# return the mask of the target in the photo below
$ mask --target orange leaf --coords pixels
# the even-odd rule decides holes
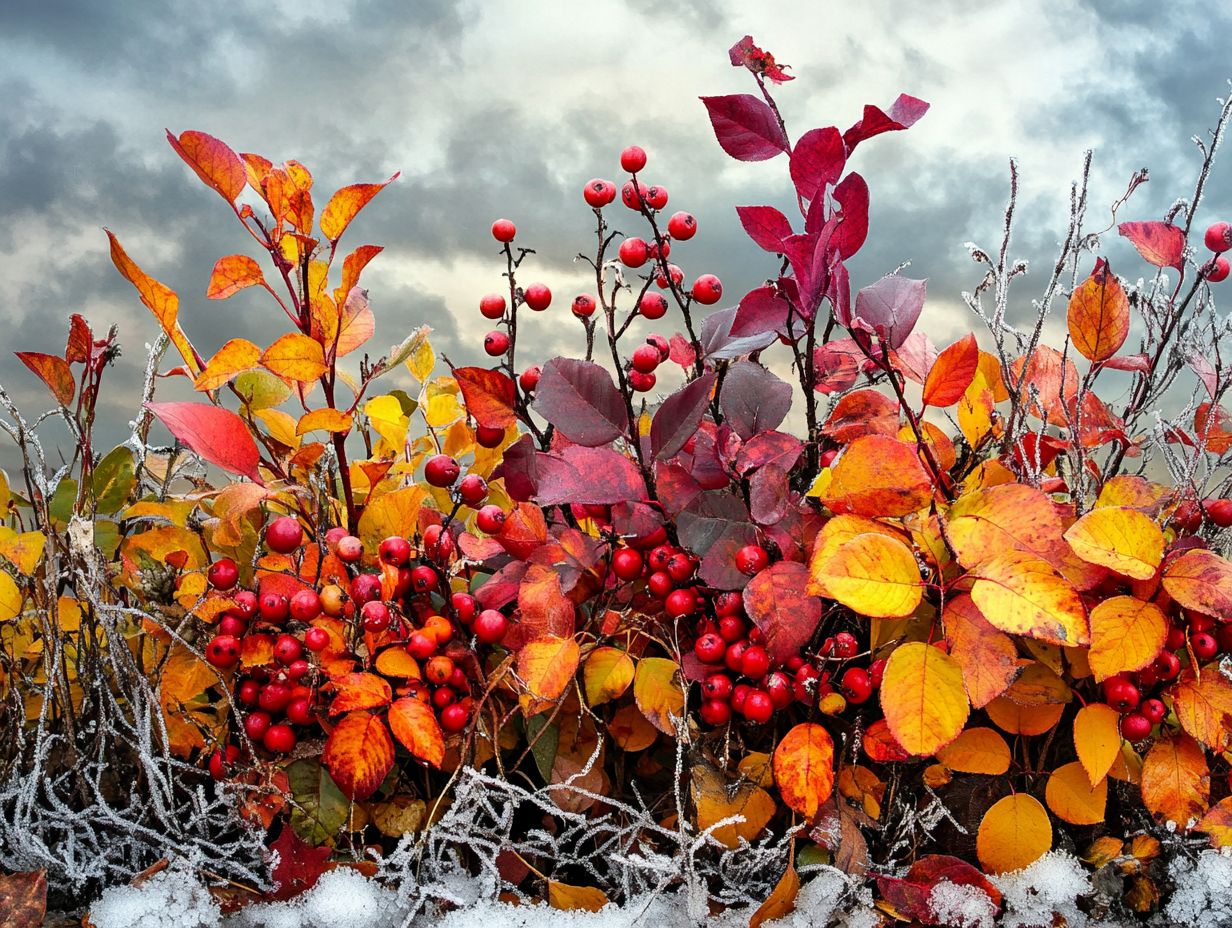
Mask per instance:
[[[1182,729],[1202,744],[1214,750],[1223,750],[1227,747],[1229,738],[1228,726],[1232,719],[1232,683],[1223,674],[1219,665],[1213,664],[1203,669],[1200,677],[1195,676],[1192,671],[1188,671],[1172,690],[1173,710]]]
[[[242,338],[236,338],[228,341],[212,356],[201,373],[194,382],[195,390],[206,391],[217,389],[229,381],[238,374],[258,366],[261,352],[257,345]]]
[[[782,799],[787,806],[810,821],[816,817],[821,807],[831,796],[834,784],[834,750],[832,738],[823,726],[813,723],[803,723],[795,726],[783,737],[774,753],[774,774]]]
[[[1227,453],[1232,447],[1232,416],[1224,408],[1205,402],[1197,407],[1194,417],[1194,431],[1205,450],[1221,455]]]
[[[946,535],[956,552],[960,564],[969,569],[1008,551],[1019,551],[1056,565],[1064,544],[1062,536],[1063,527],[1052,500],[1039,489],[1021,484],[1005,484],[964,494],[951,507],[946,520]]]
[[[461,391],[468,412],[479,426],[506,429],[517,420],[514,412],[515,388],[512,379],[499,371],[483,368],[455,368],[452,373]]]
[[[894,737],[910,754],[928,756],[955,739],[962,730],[969,715],[969,706],[959,665],[940,649],[918,641],[900,644],[892,653],[885,668],[880,698],[884,715]]]
[[[342,675],[330,681],[335,691],[329,707],[329,715],[336,715],[356,710],[382,708],[390,704],[393,695],[389,683],[381,677],[370,673],[357,672]]]
[[[579,664],[580,650],[577,642],[572,638],[549,636],[531,641],[519,651],[516,668],[528,691],[535,699],[551,701],[560,698],[568,687]]]
[[[1210,835],[1212,847],[1220,848],[1232,846],[1232,795],[1221,800],[1209,809],[1196,825],[1195,829]]]
[[[1087,660],[1098,682],[1119,673],[1139,670],[1155,659],[1164,645],[1168,631],[1168,621],[1157,605],[1129,596],[1116,596],[1100,601],[1090,612],[1091,644]]]
[[[263,274],[257,262],[249,256],[237,254],[219,258],[215,265],[207,289],[206,296],[210,299],[225,299],[242,289],[256,285],[265,284]]]
[[[988,623],[969,595],[962,594],[948,600],[943,611],[943,623],[950,646],[950,655],[961,668],[965,687],[972,705],[978,708],[983,708],[1004,693],[1021,671],[1016,647],[1009,637]]]
[[[893,517],[911,514],[927,506],[932,499],[933,487],[914,445],[883,435],[866,435],[855,439],[846,449],[832,470],[832,479],[822,502],[835,514],[847,513],[872,517]]]
[[[973,334],[969,334],[944,350],[938,356],[929,372],[923,388],[923,402],[925,406],[947,407],[956,403],[963,397],[974,378],[978,368],[979,350]]]
[[[352,289],[359,283],[360,275],[367,264],[383,250],[383,246],[371,245],[362,245],[346,256],[343,266],[342,280],[340,285],[334,292],[334,298],[336,302],[343,302]]]
[[[972,599],[989,622],[1005,632],[1032,637],[1057,645],[1088,645],[1090,640],[1086,613],[1081,598],[1068,581],[1059,576],[1047,562],[1015,552],[1009,552],[980,565],[972,574],[975,578],[971,593]]]
[[[1105,507],[1092,510],[1083,516],[1066,531],[1064,536],[1078,556],[1087,562],[1099,565],[1134,579],[1145,580],[1154,576],[1162,559],[1164,544],[1163,534],[1157,523],[1142,512],[1130,508]]]
[[[1190,549],[1168,563],[1164,569],[1162,583],[1164,590],[1181,606],[1209,615],[1220,617],[1232,615],[1232,563],[1208,550]]]
[[[385,676],[413,679],[421,679],[421,671],[418,663],[412,655],[403,647],[390,647],[380,652],[376,659],[375,665],[378,672]]]
[[[1038,800],[1024,792],[1002,798],[989,809],[981,822],[977,836],[977,855],[987,874],[999,874],[1021,870],[1037,860],[1051,848],[1053,834],[1047,812]]]
[[[895,618],[910,615],[920,603],[924,591],[918,565],[911,550],[903,541],[878,533],[864,533],[843,543],[822,564],[812,563],[819,585],[828,595],[859,614],[879,618]]]
[[[1129,332],[1130,312],[1128,300],[1118,279],[1110,270],[1106,262],[1099,260],[1094,271],[1072,294],[1068,308],[1068,328],[1075,347],[1084,357],[1097,364],[1113,356],[1124,342]]]
[[[333,433],[347,433],[352,427],[352,415],[327,407],[308,412],[299,419],[296,429],[296,434],[301,436],[315,430],[321,430]]]
[[[1001,735],[991,728],[977,727],[964,730],[957,738],[936,753],[937,759],[950,770],[957,772],[1000,776],[1009,770],[1011,759],[1009,746]]]
[[[1056,350],[1046,346],[1038,346],[1028,362],[1025,357],[1018,358],[1011,365],[1011,374],[1019,385],[1019,395],[1022,404],[1031,414],[1053,425],[1067,427],[1069,418],[1068,411],[1077,397],[1079,378],[1076,366],[1072,360],[1063,358]]]
[[[185,131],[177,138],[167,129],[167,138],[172,147],[206,184],[216,191],[229,203],[233,203],[243,190],[247,179],[247,173],[244,163],[234,151],[221,141],[205,133],[197,131]]]
[[[340,189],[333,194],[322,213],[320,219],[320,227],[322,232],[331,243],[337,242],[356,215],[386,186],[398,177],[400,173],[395,173],[386,182],[375,184],[355,184]]]
[[[70,406],[76,392],[75,380],[68,362],[57,356],[35,352],[14,352],[20,361],[42,380],[62,406]]]
[[[1077,825],[1092,825],[1104,822],[1107,797],[1107,779],[1102,779],[1092,786],[1081,763],[1075,761],[1058,767],[1050,776],[1045,789],[1045,798],[1049,809],[1065,822]]]
[[[1210,773],[1205,754],[1199,744],[1188,735],[1178,735],[1155,743],[1144,759],[1141,776],[1141,789],[1143,801],[1147,809],[1160,821],[1173,822],[1183,830],[1188,830],[1190,822],[1202,817],[1209,807]]]
[[[789,857],[785,871],[769,896],[750,917],[749,928],[760,928],[763,924],[784,918],[795,910],[801,883],[793,862]]]
[[[644,716],[660,731],[674,736],[676,732],[673,718],[681,718],[684,714],[685,697],[677,678],[680,668],[675,662],[665,658],[650,657],[639,660],[633,683],[635,703]]]
[[[587,702],[592,707],[618,698],[626,691],[633,681],[635,670],[634,664],[628,653],[617,648],[608,646],[594,648],[587,657],[583,670],[583,678]]]
[[[279,338],[265,350],[260,359],[261,364],[276,375],[287,379],[306,383],[317,379],[327,370],[322,347],[317,341],[301,333],[288,333]]]
[[[1007,733],[1033,736],[1043,734],[1058,723],[1066,707],[1062,704],[1022,705],[1005,696],[1001,696],[989,703],[985,709],[991,721]]]
[[[355,286],[347,295],[341,312],[335,350],[338,357],[342,357],[356,350],[366,343],[375,334],[375,317],[368,300],[366,291]],[[334,344],[335,339],[330,339],[326,344]]]
[[[775,801],[763,788],[743,777],[731,784],[720,771],[706,763],[697,763],[691,770],[691,795],[696,811],[698,829],[704,831],[712,829],[711,833],[714,838],[728,848],[738,848],[742,839],[750,843],[759,838],[777,810]],[[741,816],[744,821],[736,821],[714,828],[720,821]]]
[[[572,885],[550,880],[548,880],[548,903],[550,908],[565,911],[580,910],[590,912],[599,912],[609,901],[604,891],[594,887]]]
[[[349,799],[362,800],[369,798],[381,784],[393,765],[395,756],[394,746],[388,730],[380,717],[365,711],[358,711],[345,716],[331,732],[326,742],[322,756],[322,762],[339,788]]]
[[[884,719],[878,719],[870,725],[866,731],[862,740],[862,748],[867,756],[872,760],[878,763],[892,763],[906,760],[911,757],[895,740]]]
[[[141,269],[126,253],[113,233],[107,230],[113,263],[120,272],[137,290],[142,301],[152,312],[171,341],[175,345],[191,375],[196,376],[201,370],[196,353],[178,323],[178,296],[174,291],[145,274]]]
[[[1073,728],[1073,738],[1077,755],[1091,786],[1104,779],[1115,763],[1121,752],[1121,738],[1119,730],[1120,715],[1110,706],[1104,703],[1090,703],[1079,710],[1075,718]]]
[[[405,697],[394,702],[389,711],[389,724],[396,738],[411,754],[432,766],[439,768],[444,761],[444,737],[434,712],[430,706],[415,697]]]

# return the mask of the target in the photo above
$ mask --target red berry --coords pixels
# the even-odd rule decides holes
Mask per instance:
[[[1135,712],[1126,715],[1121,719],[1120,728],[1121,734],[1127,741],[1138,742],[1148,737],[1152,729],[1152,723],[1146,716],[1140,713]]]
[[[390,610],[384,603],[378,600],[374,600],[364,604],[361,610],[361,620],[365,631],[374,634],[378,634],[389,628],[391,620]]]
[[[491,231],[494,238],[498,241],[504,243],[512,242],[516,234],[516,226],[511,220],[505,219],[498,219],[492,224]]]
[[[233,636],[237,638],[241,637],[247,630],[247,623],[242,619],[236,616],[229,614],[225,614],[220,620],[216,630],[216,634]]]
[[[726,724],[730,721],[732,714],[732,705],[727,701],[716,699],[706,699],[699,708],[699,715],[703,723],[716,727]]]
[[[431,699],[433,706],[440,710],[456,702],[457,696],[455,692],[446,687],[442,687],[433,691]]]
[[[227,669],[236,665],[240,658],[242,651],[239,639],[230,635],[217,635],[210,641],[205,650],[206,659],[212,665],[221,669]]]
[[[450,733],[463,732],[469,723],[470,718],[469,713],[465,707],[457,703],[453,703],[441,709],[439,715],[440,726],[443,730]]]
[[[1137,708],[1140,701],[1140,690],[1126,679],[1117,677],[1105,682],[1104,691],[1108,704],[1121,713],[1127,713]]]
[[[470,689],[470,682],[464,670],[460,667],[455,666],[452,671],[447,682],[449,686],[461,693],[469,693]]]
[[[436,589],[439,583],[439,577],[437,573],[431,566],[421,565],[414,568],[411,573],[411,587],[418,593],[423,593]]]
[[[744,676],[754,680],[758,680],[764,677],[769,670],[770,664],[769,656],[764,647],[755,644],[744,651],[741,662],[741,671]]]
[[[497,644],[503,640],[508,630],[508,620],[500,611],[488,609],[479,613],[472,624],[472,630],[479,641],[485,644]]]
[[[668,560],[667,571],[674,583],[679,584],[686,582],[692,577],[696,569],[696,564],[690,556],[682,552],[674,555]]]
[[[859,704],[868,700],[872,694],[873,690],[871,678],[867,670],[857,667],[849,667],[844,673],[841,679],[840,686],[848,702],[854,704]]]
[[[457,592],[452,594],[450,601],[459,621],[464,625],[469,625],[477,614],[478,606],[476,598],[468,593]]]
[[[328,633],[324,628],[314,627],[309,629],[305,632],[304,641],[305,647],[310,651],[317,653],[321,652],[329,645],[330,637]]]
[[[272,550],[281,554],[288,554],[298,549],[303,542],[304,536],[303,530],[298,520],[291,516],[283,516],[274,520],[266,529],[265,538],[267,546]]]
[[[456,460],[447,454],[437,454],[428,459],[425,464],[424,475],[427,482],[433,486],[442,488],[452,486],[460,474],[460,466]]]
[[[666,338],[658,334],[652,334],[647,336],[646,343],[654,347],[658,352],[660,357],[660,361],[666,361],[670,356],[670,344]],[[653,295],[663,302],[664,310],[666,310],[666,300],[659,294]]]
[[[716,616],[721,618],[729,616],[738,616],[743,614],[743,595],[738,591],[726,591],[715,596],[713,602]]]
[[[872,662],[869,667],[871,684],[875,689],[879,689],[882,683],[886,666],[888,662],[886,658],[881,658]]]
[[[368,602],[381,598],[381,587],[380,580],[375,574],[360,574],[353,579],[350,585],[350,598],[361,607]]]
[[[293,724],[306,726],[314,723],[316,719],[312,711],[311,701],[303,696],[291,701],[286,710],[286,719]]]
[[[641,238],[634,237],[625,239],[619,247],[618,252],[621,261],[626,267],[637,268],[645,264],[649,255],[648,244]]]
[[[636,551],[629,548],[620,548],[612,556],[612,571],[620,580],[629,581],[639,578],[644,570],[643,557]]]
[[[595,298],[587,294],[582,294],[575,297],[570,310],[577,318],[586,318],[590,316],[595,312],[597,305]]]
[[[734,643],[745,638],[748,631],[748,625],[740,615],[726,615],[720,618],[718,625],[719,634],[727,643]]]
[[[476,514],[476,526],[482,531],[488,534],[498,534],[502,529],[506,519],[506,514],[498,505],[490,504],[478,510]]]
[[[1204,631],[1193,634],[1190,639],[1190,647],[1196,660],[1200,662],[1208,661],[1216,655],[1219,650],[1218,643],[1214,635]]]
[[[667,266],[670,277],[670,286],[680,287],[683,281],[683,272],[681,268],[673,264]],[[655,284],[661,289],[669,289],[669,284],[668,277],[664,275],[660,267],[655,273]]]
[[[531,366],[524,370],[519,377],[519,384],[524,393],[532,393],[537,388],[541,375],[541,368],[538,366]]]
[[[384,539],[380,544],[378,550],[378,556],[384,563],[394,566],[402,566],[409,561],[412,550],[411,544],[406,538],[399,536],[391,536]]]
[[[654,571],[666,571],[667,565],[671,558],[677,551],[669,545],[663,544],[657,544],[650,552],[648,556],[648,561],[650,568]]]
[[[273,648],[273,656],[277,661],[285,666],[290,664],[301,658],[303,651],[300,641],[292,635],[285,634],[278,636]]]
[[[314,589],[303,589],[298,591],[292,596],[289,606],[290,617],[297,621],[306,623],[318,617],[322,611],[322,604],[320,596]]]
[[[858,652],[859,648],[857,640],[854,635],[848,632],[840,632],[835,635],[833,640],[834,644],[833,651],[834,656],[841,658],[848,659],[854,657]]]
[[[252,707],[257,705],[260,692],[260,686],[257,681],[250,679],[246,679],[240,685],[237,690],[237,698],[240,703],[246,706]]]
[[[1154,698],[1143,701],[1140,707],[1140,713],[1146,717],[1153,724],[1157,724],[1163,720],[1166,715],[1167,710],[1165,705],[1161,700]]]
[[[408,651],[418,660],[426,660],[437,653],[437,642],[435,636],[423,631],[416,631],[409,638],[407,644]]]
[[[1152,666],[1157,673],[1161,681],[1169,681],[1176,678],[1180,671],[1181,664],[1178,656],[1170,651],[1164,651],[1157,656]]]
[[[743,656],[749,645],[748,640],[740,640],[729,645],[726,649],[724,656],[724,663],[729,669],[738,673],[742,672],[743,664]]]
[[[666,188],[659,185],[654,185],[644,190],[644,198],[647,204],[651,209],[660,210],[664,208],[668,201],[668,192]]]
[[[638,186],[632,181],[626,181],[621,188],[621,198],[623,203],[630,209],[636,211],[640,211],[641,207],[641,198]]]
[[[661,238],[650,244],[648,254],[650,259],[657,262],[661,257],[666,258],[670,255],[671,247],[671,242],[669,238]]]
[[[729,700],[732,693],[733,687],[731,678],[723,673],[713,673],[702,682],[702,692],[707,699]]]
[[[710,305],[718,302],[722,295],[722,284],[716,276],[711,274],[707,274],[699,277],[694,283],[691,289],[693,297],[696,301],[705,305]]]
[[[487,497],[488,489],[486,482],[482,477],[476,474],[468,474],[458,485],[457,490],[459,499],[466,505],[473,507],[479,504]]]
[[[662,318],[668,310],[668,303],[665,297],[658,293],[648,292],[639,300],[638,311],[643,317],[650,320],[656,320]]]
[[[723,660],[727,650],[727,645],[720,636],[711,633],[703,635],[694,642],[694,653],[701,662],[707,664],[715,664]]]
[[[1168,631],[1164,647],[1167,651],[1174,651],[1184,647],[1186,639],[1185,632],[1183,628],[1175,626],[1171,626]]]
[[[769,565],[769,557],[764,548],[755,544],[750,544],[744,546],[737,551],[735,558],[735,566],[740,572],[750,576],[754,576]]]
[[[362,559],[364,550],[362,541],[358,537],[351,535],[346,535],[337,542],[335,554],[345,563],[357,563]]]
[[[615,199],[616,191],[614,183],[610,181],[596,178],[587,182],[583,192],[586,203],[596,209],[601,208],[609,204]]]
[[[759,690],[752,690],[747,695],[742,708],[742,713],[747,720],[755,724],[765,724],[773,717],[774,705],[769,695]]]
[[[653,389],[657,380],[655,373],[645,373],[635,370],[629,372],[628,381],[633,390],[637,392],[648,392]]]
[[[674,591],[674,584],[670,576],[665,570],[652,572],[647,579],[647,589],[651,596],[659,600],[665,600]]]
[[[1204,275],[1206,279],[1212,282],[1221,282],[1227,278],[1232,270],[1232,266],[1227,258],[1223,255],[1219,255],[1204,268]]]
[[[1232,499],[1225,498],[1208,501],[1205,506],[1206,514],[1215,525],[1220,528],[1227,528],[1232,527]]]
[[[495,330],[490,332],[484,337],[483,346],[484,350],[489,356],[496,357],[504,355],[507,351],[509,347],[510,341],[508,334],[500,330]]]
[[[795,699],[793,681],[784,671],[775,671],[767,676],[764,685],[764,690],[770,698],[776,710],[786,709]]]
[[[552,296],[550,289],[543,283],[536,282],[525,288],[523,295],[524,301],[529,308],[535,311],[542,311],[547,309],[551,302]]]
[[[504,296],[495,293],[488,294],[481,298],[479,306],[481,314],[486,318],[494,320],[503,318],[506,308],[506,301]]]
[[[256,616],[259,610],[259,601],[257,596],[254,592],[247,590],[243,590],[235,594],[234,598],[236,610],[243,619],[249,620]]]
[[[289,615],[289,600],[283,595],[277,592],[269,591],[261,595],[259,602],[259,613],[262,620],[272,624],[283,624]]]
[[[668,616],[677,618],[692,614],[695,610],[697,597],[695,592],[691,589],[676,589],[669,594],[664,602],[665,610]]]
[[[271,716],[266,712],[258,710],[248,713],[244,720],[245,732],[252,741],[260,741],[271,725]]]
[[[274,753],[290,753],[295,747],[297,740],[294,732],[288,724],[277,724],[270,727],[265,733],[262,739],[262,743],[266,749]]]
[[[645,151],[640,146],[632,145],[625,148],[620,155],[620,163],[623,170],[630,173],[636,173],[644,168],[647,161],[647,156]]]
[[[1209,226],[1205,233],[1204,240],[1206,246],[1211,252],[1221,253],[1232,249],[1232,224],[1220,221]]]
[[[229,558],[223,558],[210,565],[207,572],[207,580],[212,587],[219,590],[231,590],[238,581],[239,571],[235,561]]]
[[[475,434],[477,443],[482,447],[491,449],[499,446],[503,440],[505,435],[505,430],[498,427],[486,426],[476,426]]]
[[[276,681],[272,681],[263,687],[258,698],[258,703],[262,711],[275,715],[284,711],[292,699],[291,686]]]
[[[678,211],[671,216],[668,225],[668,231],[672,238],[681,241],[689,240],[695,235],[697,228],[696,219],[689,213],[682,211]]]
[[[632,366],[634,370],[644,373],[651,373],[657,368],[661,360],[657,348],[651,345],[643,345],[635,349],[631,357]]]
[[[288,678],[294,681],[298,681],[309,674],[311,668],[308,662],[302,658],[293,661],[286,666],[285,672]]]
[[[239,759],[239,748],[235,745],[227,745],[225,749],[216,751],[210,758],[208,765],[209,772],[215,780],[224,780],[229,774],[229,767]]]

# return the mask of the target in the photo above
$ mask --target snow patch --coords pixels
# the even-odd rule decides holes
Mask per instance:
[[[956,928],[992,928],[995,922],[997,911],[992,899],[978,886],[957,884],[944,880],[932,887],[928,901],[929,907],[938,923]]]
[[[1049,852],[1024,869],[992,878],[993,882],[1002,893],[1005,910],[1001,923],[1004,928],[1048,928],[1055,924],[1054,915],[1062,915],[1070,928],[1082,928],[1088,924],[1087,916],[1077,908],[1077,899],[1092,891],[1088,875],[1078,860],[1066,852],[1057,850]]]
[[[220,907],[201,884],[186,861],[180,860],[134,887],[116,887],[106,890],[91,909],[90,917],[96,928],[218,928],[222,918]]]
[[[1232,923],[1232,857],[1213,850],[1203,850],[1194,861],[1179,856],[1170,864],[1170,873],[1175,885],[1165,909],[1165,914],[1172,923],[1184,925],[1188,928],[1224,928]]]

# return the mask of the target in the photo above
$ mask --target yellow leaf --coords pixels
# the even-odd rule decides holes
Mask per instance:
[[[592,707],[618,698],[626,691],[633,681],[635,670],[634,664],[628,653],[614,647],[604,646],[593,649],[587,657],[583,671],[583,680],[588,704]]]
[[[990,719],[1005,732],[1012,734],[1037,735],[1042,734],[1052,728],[1060,719],[1065,709],[1064,704],[1047,704],[1032,706],[1021,705],[1003,695],[989,703],[985,709]]]
[[[1232,795],[1217,802],[1202,818],[1195,827],[1210,836],[1212,846],[1219,848],[1232,846]]]
[[[1107,779],[1102,779],[1092,786],[1081,763],[1075,761],[1061,766],[1052,773],[1046,785],[1045,798],[1049,808],[1062,820],[1074,825],[1092,825],[1104,822],[1107,794]]]
[[[987,622],[968,594],[961,594],[947,600],[942,615],[946,636],[950,644],[950,654],[962,669],[964,684],[972,705],[981,709],[1003,694],[1021,671],[1016,646],[1010,637]]]
[[[206,364],[205,368],[194,382],[194,388],[199,391],[215,390],[225,384],[238,374],[256,367],[259,363],[261,352],[258,346],[245,339],[235,338],[225,343]]]
[[[280,337],[263,352],[260,359],[261,364],[273,373],[290,380],[306,383],[317,379],[324,374],[327,368],[322,347],[317,341],[301,333],[289,333]]]
[[[818,566],[818,579],[830,596],[859,614],[880,618],[895,618],[910,615],[921,602],[923,588],[918,565],[909,547],[903,542],[879,533],[861,534],[844,543],[823,563]]]
[[[1104,703],[1091,703],[1079,710],[1074,720],[1073,737],[1079,760],[1087,775],[1089,784],[1093,785],[1104,779],[1112,768],[1121,752],[1121,739],[1119,729],[1120,715],[1110,706]]]
[[[456,397],[448,394],[438,394],[430,398],[424,409],[425,419],[428,425],[438,428],[449,424],[460,418],[463,414],[463,409]]]
[[[949,769],[956,772],[992,775],[1000,775],[1008,771],[1011,761],[1010,749],[1004,738],[994,729],[983,727],[965,729],[954,741],[937,751],[937,759]]]
[[[1130,508],[1105,507],[1093,510],[1082,517],[1066,531],[1065,538],[1078,556],[1086,561],[1135,579],[1145,580],[1154,576],[1162,559],[1164,543],[1163,534],[1157,523],[1142,512]]]
[[[562,696],[568,687],[578,666],[580,654],[578,643],[572,638],[548,636],[527,643],[518,653],[517,671],[531,696],[538,700],[555,700]]]
[[[7,572],[0,570],[0,621],[10,620],[21,614],[22,594],[15,581]]]
[[[386,443],[399,454],[405,446],[410,422],[410,417],[405,414],[398,398],[390,394],[375,397],[365,403],[364,412],[372,426]]]
[[[980,825],[977,836],[977,855],[987,874],[999,874],[1020,870],[1033,863],[1050,850],[1052,843],[1052,828],[1046,810],[1038,800],[1024,792],[1002,798],[987,811]]]
[[[17,568],[20,574],[30,576],[42,558],[47,538],[42,532],[34,531],[18,534],[11,529],[3,528],[0,531],[0,554]]]
[[[296,434],[300,436],[312,431],[321,430],[333,433],[345,433],[349,431],[352,425],[352,418],[349,414],[327,407],[308,412],[300,418],[296,428]]]
[[[891,732],[902,747],[913,755],[928,756],[955,739],[963,729],[969,714],[969,705],[959,665],[940,649],[918,641],[900,645],[892,653],[885,668],[880,694],[882,708]]]
[[[1098,682],[1119,673],[1139,670],[1155,659],[1164,645],[1168,630],[1168,620],[1156,605],[1128,596],[1117,596],[1101,601],[1090,613],[1091,643],[1088,660]]]
[[[548,903],[551,908],[564,911],[579,910],[598,913],[609,901],[603,890],[593,887],[572,885],[550,880],[548,880]]]
[[[408,370],[415,379],[424,384],[430,377],[435,366],[436,357],[429,340],[425,337],[412,352],[405,362]]]
[[[1165,591],[1181,606],[1210,615],[1219,617],[1232,614],[1232,563],[1208,550],[1191,549],[1170,561],[1165,570],[1162,582]]]
[[[1039,489],[1017,483],[997,486],[968,493],[956,500],[946,518],[946,537],[955,550],[960,563],[969,570],[1008,551],[1016,551],[1055,564],[1063,546],[1061,521],[1050,498]]]
[[[1079,593],[1045,561],[1015,552],[1008,552],[980,565],[971,575],[975,578],[970,595],[986,619],[994,626],[1008,633],[1034,637],[1057,645],[1087,645],[1090,640],[1086,613]]]
[[[759,837],[776,812],[776,802],[765,790],[749,781],[738,781],[730,784],[720,772],[707,764],[698,763],[691,770],[691,795],[696,809],[698,830],[708,830],[725,819],[741,816],[745,820],[729,823],[714,829],[711,833],[717,841],[730,848],[738,848],[742,839],[751,843]]]
[[[680,669],[675,662],[668,659],[652,657],[640,659],[637,666],[633,686],[635,704],[656,729],[672,736],[676,733],[673,718],[681,718],[684,713],[684,693],[676,679]]]
[[[297,449],[301,445],[300,438],[296,433],[297,423],[294,418],[282,410],[267,408],[255,411],[253,415],[264,424],[271,438],[283,445],[293,449]]]
[[[412,537],[417,529],[419,511],[428,492],[423,486],[415,485],[384,494],[369,502],[360,517],[358,528],[359,535],[367,551],[377,551],[381,541],[392,535]]]

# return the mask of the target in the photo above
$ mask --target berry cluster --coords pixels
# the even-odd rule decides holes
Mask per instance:
[[[1220,282],[1226,279],[1232,271],[1232,266],[1224,252],[1232,251],[1232,223],[1221,221],[1213,224],[1205,231],[1204,242],[1207,248],[1214,254],[1203,268],[1202,272],[1206,279],[1212,282]]]

